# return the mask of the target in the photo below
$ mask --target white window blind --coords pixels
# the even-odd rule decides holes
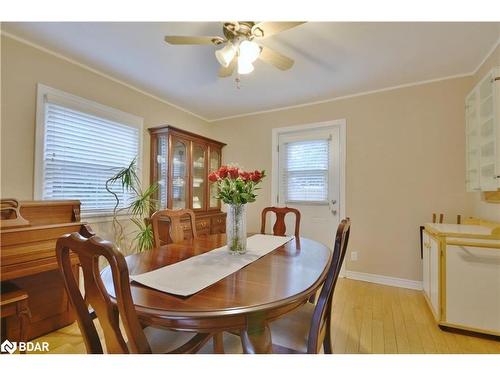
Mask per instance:
[[[140,136],[139,127],[125,124],[49,102],[45,102],[44,109],[43,183],[42,198],[51,200],[64,199],[77,199],[81,201],[82,214],[93,215],[106,215],[112,212],[116,202],[113,196],[105,188],[106,180],[112,176],[121,168],[128,166],[131,161],[139,156]],[[129,199],[127,193],[116,187],[112,190],[117,193],[121,202],[120,207],[124,207]]]
[[[286,143],[284,153],[282,173],[282,185],[284,188],[285,202],[311,202],[324,203],[328,202],[329,139],[321,139],[319,140],[309,140]]]

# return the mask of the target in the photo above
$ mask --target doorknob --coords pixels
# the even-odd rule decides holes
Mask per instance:
[[[335,216],[337,215],[337,211],[334,207],[334,205],[338,202],[335,200],[331,200],[331,213]]]

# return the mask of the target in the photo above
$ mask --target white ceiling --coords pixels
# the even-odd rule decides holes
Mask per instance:
[[[215,46],[171,46],[162,41],[165,35],[221,35],[221,23],[166,22],[162,23],[95,23],[54,22],[50,23],[2,23],[2,29],[99,70],[157,96],[209,120],[242,114],[317,101],[421,81],[456,75],[472,73],[497,42],[500,34],[500,23],[330,23],[310,22],[267,39],[262,43],[294,59],[296,63],[291,70],[283,72],[260,61],[256,62],[253,74],[242,76],[241,89],[236,89],[234,78],[217,78],[218,64],[214,55]]]

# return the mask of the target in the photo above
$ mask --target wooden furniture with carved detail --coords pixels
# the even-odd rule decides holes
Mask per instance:
[[[325,281],[332,257],[331,251],[325,246],[312,240],[297,237],[254,262],[212,285],[189,297],[180,297],[162,292],[134,283],[130,285],[137,314],[142,323],[148,325],[161,326],[184,331],[212,333],[226,331],[240,331],[245,353],[270,353],[272,349],[271,334],[269,328],[269,323],[306,303],[307,299],[316,292]],[[180,243],[161,246],[150,251],[134,254],[125,258],[131,274],[139,274],[153,270],[223,246],[226,242],[226,234],[216,234],[196,239],[186,240]],[[108,266],[102,272],[101,276],[106,289],[116,303],[111,271]]]
[[[333,259],[329,267],[328,274],[319,296],[318,300],[315,305],[307,303],[298,309],[271,324],[271,328],[274,352],[287,353],[301,353],[318,354],[323,346],[324,354],[332,354],[331,324],[332,314],[332,303],[334,291],[341,268],[347,249],[349,239],[351,223],[349,219],[342,220],[337,229],[333,251]]]
[[[111,242],[105,241],[96,236],[86,239],[78,233],[72,233],[62,237],[57,241],[56,250],[57,259],[69,297],[76,311],[77,321],[89,354],[103,354],[103,348],[92,318],[89,313],[89,305],[93,308],[104,331],[107,353],[119,354],[164,352],[175,353],[190,353],[195,352],[203,346],[210,338],[210,334],[199,334],[179,333],[151,327],[143,329],[136,315],[131,294],[129,275],[127,265],[123,255],[117,251]],[[100,257],[105,258],[110,265],[114,293],[117,302],[116,307],[112,304],[108,294],[103,289],[98,266]],[[85,301],[73,274],[70,251],[77,255],[81,266],[85,281]],[[122,333],[120,327],[120,317],[126,334],[126,339]],[[161,335],[164,340],[160,343],[156,342]],[[156,338],[148,341],[148,336]]]
[[[195,214],[197,235],[225,233],[225,220],[226,214],[221,212],[220,201],[214,198],[216,191],[216,186],[208,182],[208,173],[221,167],[222,149],[225,144],[199,135],[170,126],[162,126],[149,129],[151,137],[151,183],[158,183],[157,197],[158,209],[192,209]],[[190,238],[190,229],[187,216],[180,221],[184,227],[186,237]],[[168,220],[159,222],[160,233],[169,233]],[[169,242],[169,238],[160,238],[164,242]]]
[[[285,236],[286,232],[285,216],[290,213],[295,214],[295,227],[294,234],[297,238],[299,236],[300,228],[300,222],[301,216],[300,211],[294,208],[284,207],[267,207],[263,209],[261,216],[261,234],[265,234],[266,224],[266,217],[268,212],[272,212],[276,215],[276,219],[275,223],[273,227],[273,234],[279,236]]]
[[[191,236],[190,238],[197,238],[195,217],[193,211],[188,209],[183,209],[175,210],[166,209],[157,211],[151,216],[151,220],[154,236],[154,246],[157,247],[167,243],[176,243],[184,241],[185,224],[181,223],[181,219],[185,216],[187,216],[189,220],[189,228]],[[162,234],[164,238],[168,238],[166,242],[162,242],[160,238],[160,233],[159,224],[162,219],[169,219],[169,233]]]
[[[85,223],[80,222],[80,201],[66,200],[64,201],[19,201],[19,213],[30,224],[26,226],[9,228],[7,222],[11,220],[12,210],[2,211],[2,221],[0,254],[1,266],[1,281],[9,281],[26,292],[30,296],[28,302],[32,317],[27,330],[27,336],[28,340],[58,329],[74,322],[74,313],[66,294],[55,256],[55,245],[58,238],[67,233],[78,232],[87,237],[94,234]],[[17,317],[12,316],[5,319],[6,337],[11,338],[19,337],[19,323]],[[74,275],[78,276],[77,257],[72,258]]]
[[[16,316],[19,325],[18,330],[18,342],[27,342],[27,330],[31,315],[28,304],[28,294],[23,290],[11,283],[7,282],[0,283],[0,311],[3,324],[5,318],[12,316]],[[7,337],[2,337],[2,343],[6,338]],[[2,335],[5,331],[2,326]]]

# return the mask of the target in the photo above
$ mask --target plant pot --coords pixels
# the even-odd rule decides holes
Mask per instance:
[[[227,245],[228,251],[232,254],[244,254],[246,251],[247,242],[246,223],[246,204],[226,204],[227,209],[226,226]]]

